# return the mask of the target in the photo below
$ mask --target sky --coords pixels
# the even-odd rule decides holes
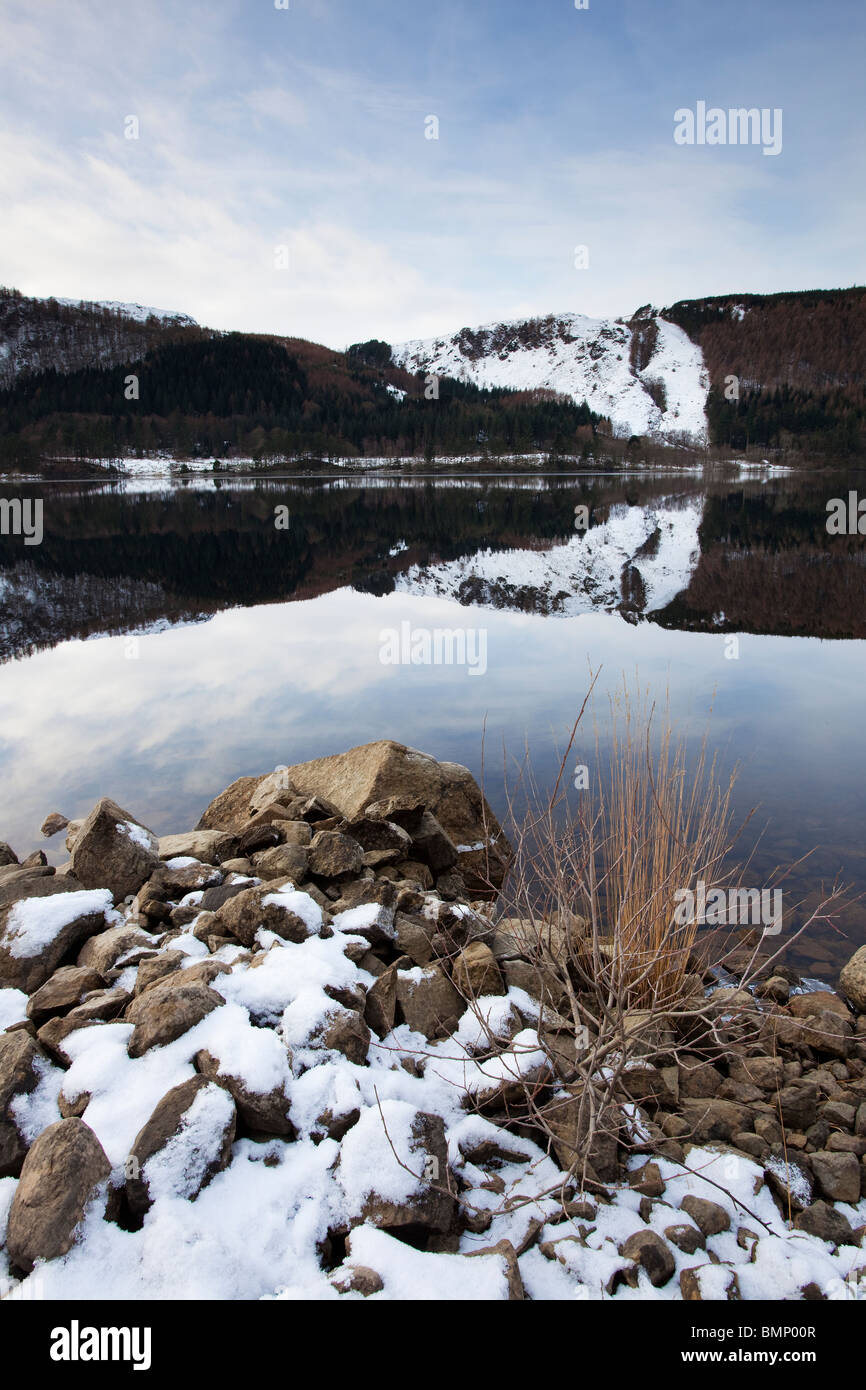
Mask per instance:
[[[568,0],[137,0],[0,0],[0,282],[32,295],[130,301],[186,312],[209,327],[302,336],[338,348],[373,336],[394,343],[499,320],[557,312],[627,317],[639,306],[715,294],[863,284],[866,9],[860,0],[590,0],[585,10]],[[766,156],[760,144],[677,144],[675,112],[706,107],[781,110],[782,151]]]

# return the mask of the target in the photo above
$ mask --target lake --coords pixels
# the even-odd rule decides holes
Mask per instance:
[[[240,477],[4,483],[0,497],[43,501],[42,544],[25,546],[21,536],[0,536],[0,760],[4,787],[0,834],[22,856],[41,846],[55,864],[66,859],[61,837],[45,842],[38,829],[48,811],[83,816],[101,794],[113,797],[159,834],[191,827],[208,801],[234,778],[389,737],[468,766],[480,780],[497,815],[506,812],[504,763],[519,761],[528,739],[538,782],[550,786],[592,671],[599,672],[596,709],[603,738],[606,695],[627,677],[669,703],[678,731],[694,748],[707,728],[724,773],[738,761],[737,813],[759,806],[743,846],[755,850],[746,882],[761,887],[775,866],[814,852],[785,882],[786,931],[803,918],[798,903],[838,876],[866,891],[866,763],[862,735],[866,664],[866,573],[860,536],[828,536],[826,503],[858,484],[848,475],[742,469],[656,473],[495,470],[489,472]],[[790,962],[828,978],[866,937],[866,911],[856,902],[838,921],[796,944]],[[596,774],[593,726],[589,719],[571,758]]]

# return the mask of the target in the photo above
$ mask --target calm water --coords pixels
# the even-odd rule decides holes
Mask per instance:
[[[111,795],[160,834],[192,826],[209,799],[235,778],[388,736],[468,766],[481,779],[482,730],[486,722],[486,791],[496,811],[504,814],[503,756],[519,759],[528,738],[538,781],[550,783],[592,670],[601,669],[599,711],[624,672],[669,700],[680,731],[694,741],[707,729],[725,769],[740,761],[737,808],[761,807],[754,823],[763,832],[746,882],[760,887],[776,864],[816,851],[785,887],[789,907],[837,874],[866,891],[866,762],[862,734],[866,664],[866,579],[859,537],[827,537],[825,501],[856,484],[826,476],[704,480],[701,476],[562,475],[470,478],[256,479],[190,483],[6,485],[0,496],[43,499],[43,544],[24,547],[21,537],[0,537],[0,834],[22,855],[41,845],[38,827],[49,810],[84,815],[99,795]],[[410,642],[439,629],[465,633],[470,664],[384,664],[387,633]],[[820,932],[791,959],[828,975],[866,936],[866,912],[857,904],[839,921],[847,937]],[[573,761],[593,765],[590,724]],[[575,535],[575,506],[586,506],[590,530]],[[60,837],[46,846],[53,862],[65,858]]]

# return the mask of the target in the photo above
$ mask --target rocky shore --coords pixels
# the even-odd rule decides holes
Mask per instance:
[[[747,990],[720,980],[696,953],[691,988],[718,1022],[699,1047],[665,1026],[650,1059],[639,1047],[629,1060],[627,1092],[612,1121],[586,1140],[574,1063],[579,1045],[553,959],[566,928],[551,921],[543,942],[529,920],[504,916],[497,898],[512,852],[501,828],[467,769],[388,741],[235,782],[207,806],[196,828],[159,838],[127,811],[103,798],[81,823],[49,816],[46,834],[66,832],[69,862],[54,870],[38,852],[22,863],[0,843],[0,1292],[4,1297],[522,1299],[858,1299],[866,1296],[866,946],[854,953],[833,992],[780,967],[761,971]]]

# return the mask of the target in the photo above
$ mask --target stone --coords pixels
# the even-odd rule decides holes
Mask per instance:
[[[67,1038],[72,1034],[84,1028],[99,1026],[98,1021],[81,1019],[67,1015],[63,1017],[56,1016],[51,1018],[38,1029],[37,1038],[49,1057],[60,1066],[66,1068],[72,1064],[73,1058],[64,1045]]]
[[[37,1137],[26,1156],[10,1210],[6,1242],[8,1255],[12,1264],[27,1273],[31,1272],[37,1259],[52,1260],[68,1252],[73,1244],[76,1230],[84,1216],[86,1207],[98,1187],[111,1173],[111,1165],[93,1131],[79,1118],[69,1118],[52,1123]]]
[[[495,1245],[468,1252],[466,1258],[475,1258],[496,1256],[503,1259],[507,1293],[507,1301],[523,1301],[526,1297],[519,1266],[517,1253],[511,1241],[503,1239]]]
[[[854,1244],[853,1231],[848,1219],[832,1205],[820,1199],[798,1212],[794,1219],[794,1227],[834,1245]]]
[[[860,1013],[866,1012],[866,944],[855,952],[840,972],[839,983],[842,991]]]
[[[464,999],[472,1000],[489,995],[498,996],[505,995],[507,991],[495,957],[489,946],[479,941],[473,941],[461,950],[453,963],[452,970],[453,983]]]
[[[449,1167],[444,1121],[440,1116],[418,1111],[411,1122],[412,1167],[415,1172],[423,1174],[429,1171],[439,1176],[434,1179],[424,1179],[413,1194],[403,1201],[393,1202],[374,1192],[368,1193],[350,1222],[353,1227],[366,1222],[380,1229],[398,1231],[407,1227],[424,1229],[428,1232],[446,1234],[454,1228],[457,1212],[456,1201],[449,1189]],[[345,1143],[351,1141],[351,1131]]]
[[[654,1287],[660,1287],[669,1281],[675,1271],[675,1260],[666,1242],[655,1231],[644,1229],[636,1232],[627,1239],[620,1248],[620,1252],[624,1257],[633,1260],[645,1269]]]
[[[101,989],[105,983],[101,975],[88,967],[66,966],[58,969],[29,999],[26,1010],[27,1015],[33,1022],[37,1029],[52,1016],[64,1014],[81,1002],[85,994],[91,991]]]
[[[783,1214],[801,1211],[812,1203],[814,1190],[814,1180],[810,1160],[804,1155],[796,1155],[780,1144],[775,1145],[764,1162],[764,1177],[767,1185],[778,1199]]]
[[[367,991],[364,1012],[365,1021],[369,1027],[381,1040],[394,1028],[397,997],[397,969],[392,966],[384,971]]]
[[[824,990],[817,990],[802,994],[795,994],[790,998],[788,1006],[790,1014],[797,1018],[807,1018],[811,1016],[817,1016],[826,1011],[833,1012],[847,1022],[851,1022],[851,1013],[844,1001],[834,991]]]
[[[0,867],[13,866],[19,863],[17,855],[6,842],[0,841]]]
[[[785,1128],[803,1131],[816,1122],[817,1116],[817,1087],[812,1083],[790,1085],[781,1090],[778,1097],[778,1103]]]
[[[657,1163],[649,1162],[639,1169],[632,1171],[629,1175],[629,1184],[632,1189],[647,1197],[654,1198],[659,1198],[665,1193],[665,1184]]]
[[[290,1102],[284,1087],[276,1087],[265,1093],[253,1092],[244,1077],[232,1071],[230,1055],[223,1061],[211,1052],[203,1049],[196,1053],[194,1063],[199,1074],[214,1081],[228,1090],[234,1100],[238,1115],[248,1130],[258,1133],[293,1139],[296,1130],[289,1116]]]
[[[20,1173],[28,1146],[11,1113],[10,1106],[15,1097],[28,1094],[36,1087],[40,1078],[40,1060],[46,1060],[45,1055],[38,1043],[24,1031],[0,1034],[0,1178],[17,1177]]]
[[[100,899],[93,894],[74,889],[64,893],[16,902],[0,911],[0,988],[17,988],[31,995],[46,982],[58,967],[81,946],[84,940],[105,929],[105,911],[112,905],[109,893],[104,891]],[[51,924],[46,928],[46,913]]]
[[[425,810],[419,827],[412,837],[412,856],[427,864],[435,875],[451,868],[458,862],[458,853],[456,847],[437,819],[429,810]]]
[[[134,989],[134,995],[139,995],[165,977],[180,969],[187,957],[185,953],[181,951],[166,950],[142,962],[138,968]]]
[[[684,1301],[735,1301],[741,1298],[736,1272],[727,1265],[709,1263],[699,1266],[682,1270],[679,1279],[681,1295]]]
[[[552,971],[534,963],[515,960],[505,960],[502,967],[507,987],[524,990],[530,997],[559,1011],[563,1005],[567,1005],[567,994],[562,983]]]
[[[267,881],[279,878],[288,878],[297,883],[302,882],[307,877],[309,858],[308,849],[294,843],[284,843],[262,851],[254,855],[254,869],[256,876]]]
[[[384,1287],[383,1281],[376,1271],[367,1266],[359,1265],[350,1265],[344,1267],[331,1277],[330,1283],[340,1294],[357,1293],[364,1297],[368,1297],[381,1291]]]
[[[360,873],[363,867],[363,852],[358,842],[349,836],[338,831],[318,831],[311,841],[309,851],[309,871],[323,878],[332,879]]]
[[[681,1097],[692,1099],[712,1098],[716,1096],[723,1082],[722,1073],[708,1061],[691,1057],[683,1060],[678,1066],[679,1092]]]
[[[48,815],[44,821],[40,829],[40,833],[47,838],[51,838],[69,825],[69,819],[57,812],[53,812]]]
[[[429,1039],[444,1037],[454,1031],[465,1008],[464,1001],[440,965],[434,963],[426,967],[416,967],[410,971],[398,970],[396,985],[397,998],[406,1022],[413,1031],[419,1032]]]
[[[86,888],[109,888],[117,902],[137,892],[159,866],[159,843],[157,837],[109,798],[101,798],[82,824],[71,852],[72,874]]]
[[[128,1055],[133,1058],[140,1057],[151,1048],[163,1046],[181,1036],[214,1009],[225,1004],[223,998],[205,984],[182,984],[172,987],[160,982],[132,1001],[126,1013],[126,1019],[135,1025],[127,1047]]]
[[[215,913],[211,930],[232,936],[244,946],[251,947],[260,928],[268,930],[285,940],[300,943],[313,933],[300,916],[277,901],[266,901],[277,892],[276,884],[268,884],[250,887],[225,902]]]
[[[190,857],[209,865],[224,865],[226,860],[231,860],[237,852],[238,837],[220,830],[196,830],[183,833],[160,837],[158,841],[158,856],[163,861],[181,857]]]
[[[730,1217],[727,1211],[719,1204],[691,1195],[687,1195],[682,1198],[680,1206],[691,1218],[705,1237],[716,1235],[728,1230],[730,1226]]]
[[[241,856],[250,856],[256,853],[283,843],[283,834],[281,822],[258,822],[251,825],[241,834],[238,840],[237,853]]]
[[[95,991],[84,998],[83,1002],[75,1007],[66,1015],[66,1019],[80,1022],[91,1021],[109,1021],[117,1017],[129,1003],[132,997],[130,992],[120,987]]]
[[[842,1152],[833,1152],[824,1150],[811,1154],[811,1165],[821,1196],[831,1201],[839,1201],[847,1203],[857,1203],[860,1198],[860,1164],[855,1154]]]
[[[397,949],[410,957],[415,965],[428,965],[432,959],[432,939],[435,933],[429,920],[419,916],[415,916],[397,910],[394,920],[394,929]]]
[[[756,985],[757,993],[762,997],[784,1005],[789,999],[791,985],[785,978],[779,975],[774,975]]]
[[[135,963],[144,953],[153,951],[155,943],[154,938],[138,928],[122,926],[104,930],[88,939],[79,952],[76,963],[80,967],[87,967],[106,977],[109,971],[120,963]]]
[[[823,1105],[821,1112],[821,1118],[832,1126],[849,1131],[853,1131],[857,1112],[854,1106],[838,1100],[830,1100]]]
[[[685,1254],[692,1255],[699,1249],[705,1249],[705,1238],[701,1231],[693,1225],[684,1223],[667,1227],[664,1231],[665,1239]]]
[[[730,1140],[736,1132],[749,1129],[751,1117],[747,1107],[728,1101],[716,1099],[686,1099],[681,1102],[682,1116],[688,1124],[693,1141],[700,1145],[713,1140]]]
[[[540,1110],[540,1115],[544,1126],[550,1133],[550,1139],[557,1161],[564,1172],[574,1171],[580,1178],[584,1162],[601,1183],[619,1181],[618,1147],[622,1124],[620,1112],[613,1106],[604,1113],[596,1116],[595,1130],[589,1139],[589,1115],[587,1105],[581,1110],[581,1091],[579,1085],[568,1085]]]
[[[352,820],[346,826],[346,833],[358,842],[364,852],[379,851],[395,852],[397,860],[410,857],[412,849],[412,838],[405,828],[397,824],[383,819],[363,815]]]
[[[171,1189],[172,1194],[193,1201],[215,1175],[229,1165],[236,1126],[235,1105],[228,1090],[199,1075],[173,1088],[161,1099],[133,1142],[127,1162],[133,1173],[126,1178],[126,1192],[130,1209],[139,1216],[148,1210],[166,1177],[155,1178],[153,1168],[148,1172],[149,1161],[170,1149],[175,1163],[170,1165],[179,1175],[179,1185]],[[194,1125],[189,1113],[194,1106],[196,1112]]]
[[[316,1039],[323,1047],[340,1052],[355,1064],[361,1066],[366,1063],[370,1040],[370,1031],[360,1014],[354,1010],[342,1008],[329,1016],[321,1033],[316,1035]]]

